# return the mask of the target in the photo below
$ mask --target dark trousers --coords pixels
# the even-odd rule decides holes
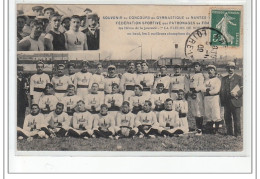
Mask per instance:
[[[138,125],[139,133],[143,133],[145,135],[143,136],[155,135],[159,135],[158,130],[156,129],[151,128],[148,133],[145,132],[144,127],[145,126],[140,125],[139,127]]]
[[[231,104],[224,106],[224,114],[225,122],[227,130],[227,134],[229,135],[233,135],[233,130],[232,119],[234,123],[234,135],[237,136],[241,136],[241,123],[240,118],[241,108],[239,107],[235,107]]]
[[[94,130],[94,134],[95,134],[97,138],[103,137],[104,138],[109,138],[109,136],[112,136],[112,132],[110,131],[96,130]]]

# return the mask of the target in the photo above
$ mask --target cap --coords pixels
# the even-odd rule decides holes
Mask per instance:
[[[58,64],[58,67],[62,67],[65,68],[65,65],[63,64]]]
[[[92,10],[88,8],[87,8],[83,11],[87,13],[88,12],[92,13]]]
[[[40,61],[39,61],[35,64],[40,65],[38,64],[43,64],[44,66],[44,62]]]
[[[228,62],[227,65],[227,67],[235,67],[236,66],[234,62]]]
[[[20,18],[24,18],[26,21],[26,16],[24,14],[23,10],[17,10],[17,18],[20,17]]]
[[[70,62],[69,64],[68,62],[68,67],[72,66],[75,67],[75,63]]]
[[[36,18],[34,19],[39,20],[44,20],[49,21],[49,20],[46,16],[40,15],[42,16],[36,16]]]
[[[54,8],[50,7],[48,7],[43,10],[44,12],[44,13],[48,10],[53,10],[51,11],[55,12]]]
[[[159,69],[163,68],[167,68],[167,66],[163,65],[159,67],[161,68]]]
[[[180,64],[176,64],[175,63],[174,68],[181,68],[181,65]]]
[[[108,68],[109,69],[114,68],[112,69],[116,69],[116,66],[114,65],[109,65]]]
[[[43,10],[45,8],[41,6],[35,6],[33,7],[32,8],[33,11],[38,10]]]
[[[212,69],[216,70],[216,66],[214,65],[209,65],[205,68],[209,69],[210,68],[214,68]]]

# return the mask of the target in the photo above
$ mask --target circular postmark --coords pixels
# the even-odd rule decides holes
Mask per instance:
[[[190,34],[185,43],[185,56],[191,59],[197,59],[195,60],[204,59],[216,59],[218,55],[218,50],[219,46],[224,46],[225,48],[228,44],[226,37],[218,30],[214,28],[208,27],[203,27],[196,30]]]

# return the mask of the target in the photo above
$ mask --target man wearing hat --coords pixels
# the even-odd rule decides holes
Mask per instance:
[[[42,10],[45,9],[41,6],[33,6],[32,8],[33,12],[35,15],[36,16],[42,16],[43,14]]]
[[[59,27],[59,31],[62,33],[64,33],[70,29],[70,20],[71,18],[67,16],[62,16],[61,21],[61,26]]]
[[[34,13],[30,11],[31,12],[25,12],[24,14],[26,17],[26,22],[23,28],[23,33],[26,35],[24,36],[29,36],[33,27],[34,20],[36,16],[35,15]]]
[[[213,65],[209,65],[208,64],[207,69],[209,75],[209,79],[207,79],[202,87],[197,87],[197,90],[202,90],[200,91],[204,92],[204,101],[205,113],[205,117],[208,123],[208,128],[209,126],[210,133],[216,134],[218,130],[219,126],[219,122],[221,121],[220,112],[220,99],[219,95],[221,87],[221,82],[219,78],[217,77],[216,76],[216,67]]]
[[[30,81],[30,93],[33,105],[34,104],[38,104],[41,96],[42,95],[47,83],[50,83],[50,79],[48,75],[47,74],[43,72],[44,67],[44,63],[40,61],[36,64],[37,73],[31,76]]]
[[[157,89],[157,84],[160,83],[164,84],[164,88],[163,93],[169,93],[169,91],[170,83],[171,79],[169,75],[167,75],[167,67],[165,66],[160,66],[160,73],[156,79],[155,80],[153,88],[155,92]]]
[[[243,102],[242,103],[243,87],[243,81],[242,77],[235,73],[235,63],[230,61],[227,65],[227,69],[228,75],[222,78],[222,83],[220,95],[221,99],[221,103],[224,108],[224,114],[225,122],[227,129],[227,134],[230,135],[241,136],[241,126],[240,115],[241,109]],[[232,121],[233,119],[234,124],[234,128],[233,128]],[[235,130],[233,134],[233,129]]]
[[[119,86],[120,82],[120,79],[116,73],[116,66],[114,65],[109,65],[108,68],[108,74],[105,79],[104,84],[104,88],[105,94],[111,94],[112,90],[112,84],[118,84]]]
[[[203,118],[204,114],[204,108],[203,95],[201,91],[199,90],[204,84],[204,75],[203,75],[201,70],[201,66],[200,62],[194,62],[193,65],[194,70],[195,74],[191,75],[190,80],[190,103],[192,116],[195,118],[197,131],[196,135],[202,135]]]
[[[57,97],[59,101],[61,101],[67,92],[68,86],[68,85],[72,84],[72,83],[69,77],[65,75],[64,74],[65,65],[63,64],[58,64],[57,71],[57,75],[52,78],[51,83],[53,84],[55,92],[55,96]]]
[[[172,77],[171,76],[170,87],[170,95],[173,100],[176,100],[178,96],[177,94],[180,89],[181,89],[185,92],[187,92],[188,88],[187,87],[187,78],[183,75],[181,75],[181,66],[180,64],[176,64],[175,66],[174,64],[174,73]]]
[[[99,48],[100,31],[99,30],[99,18],[97,14],[88,14],[87,17],[87,29],[86,29],[82,31],[85,35],[86,33],[87,40],[88,50],[98,50]]]
[[[74,84],[75,74],[75,63],[70,62],[68,65],[68,70],[69,76],[73,84]]]

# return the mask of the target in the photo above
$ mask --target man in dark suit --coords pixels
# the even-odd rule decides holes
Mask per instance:
[[[87,38],[88,51],[89,50],[98,50],[99,48],[100,33],[99,26],[99,18],[97,14],[88,14],[87,17],[87,22],[88,26],[85,30],[81,31],[86,34]]]
[[[223,107],[224,105],[224,115],[227,131],[227,135],[233,135],[233,129],[232,120],[233,118],[234,126],[234,135],[237,136],[241,136],[241,127],[240,114],[242,105],[243,85],[243,81],[242,77],[236,74],[235,73],[235,63],[230,61],[227,65],[227,67],[228,75],[222,78],[221,91],[220,90],[221,103]]]

